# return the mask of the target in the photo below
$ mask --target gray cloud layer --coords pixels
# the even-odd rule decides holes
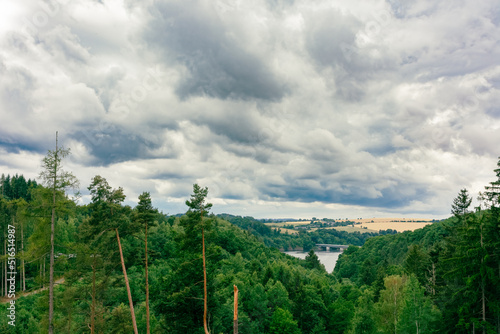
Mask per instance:
[[[34,177],[40,165],[36,162],[53,143],[54,131],[59,130],[63,143],[74,151],[70,163],[83,184],[98,172],[124,188],[132,199],[143,191],[151,191],[158,206],[172,213],[185,210],[182,204],[195,181],[209,187],[218,210],[258,216],[335,216],[339,213],[447,215],[450,202],[461,187],[469,187],[474,193],[491,180],[498,152],[500,118],[500,12],[496,1],[473,2],[389,1],[382,3],[349,4],[341,1],[271,1],[207,0],[126,2],[81,0],[69,2],[61,0],[47,4],[35,1],[1,6],[0,22],[0,167],[4,173],[24,172]]]

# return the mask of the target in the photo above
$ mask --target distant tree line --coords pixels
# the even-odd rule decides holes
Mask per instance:
[[[0,179],[0,196],[6,199],[23,199],[26,201],[30,201],[31,199],[30,189],[37,187],[37,181],[29,179],[27,181],[24,176],[16,174],[11,177],[10,174],[5,175],[3,172]]]

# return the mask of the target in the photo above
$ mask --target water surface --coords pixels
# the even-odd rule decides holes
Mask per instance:
[[[318,256],[320,262],[324,265],[326,270],[328,273],[332,273],[339,256],[342,252],[329,252],[321,251],[323,252],[318,251],[314,253]],[[307,252],[297,251],[287,251],[283,253],[299,258],[303,259],[304,260],[308,253]]]

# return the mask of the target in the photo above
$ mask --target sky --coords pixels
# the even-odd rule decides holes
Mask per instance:
[[[209,189],[208,201],[213,203],[213,212],[265,218],[342,218],[399,217],[445,218],[450,215],[451,204],[461,188],[467,188],[474,198],[489,182],[497,180],[494,171],[500,154],[500,4],[497,0],[389,0],[385,1],[285,0],[143,0],[25,0],[0,2],[0,172],[36,178],[41,170],[41,158],[55,146],[55,134],[58,130],[59,144],[72,151],[63,163],[81,182],[82,203],[89,203],[88,185],[95,174],[105,177],[113,188],[123,187],[129,205],[135,205],[139,193],[150,191],[154,206],[169,214],[184,213],[194,182]]]

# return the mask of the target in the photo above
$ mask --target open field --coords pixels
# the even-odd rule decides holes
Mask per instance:
[[[408,231],[413,231],[417,229],[422,228],[427,225],[432,223],[432,219],[425,219],[403,218],[368,218],[364,219],[360,219],[352,220],[356,223],[362,223],[354,226],[366,227],[375,231],[391,229],[396,230],[399,232]]]
[[[364,218],[360,219],[348,219],[356,223],[354,226],[336,227],[331,227],[341,231],[353,232],[357,231],[361,233],[374,232],[381,230],[393,229],[399,232],[408,231],[413,231],[432,223],[432,219],[410,218]],[[288,225],[298,226],[303,225],[308,225],[311,221],[292,221],[290,222],[270,223],[266,223],[267,226],[272,227],[282,227]],[[298,233],[296,230],[292,230],[280,228],[282,234],[287,230],[289,234]],[[316,230],[314,227],[308,231]],[[344,220],[335,220],[338,221],[346,221]]]

